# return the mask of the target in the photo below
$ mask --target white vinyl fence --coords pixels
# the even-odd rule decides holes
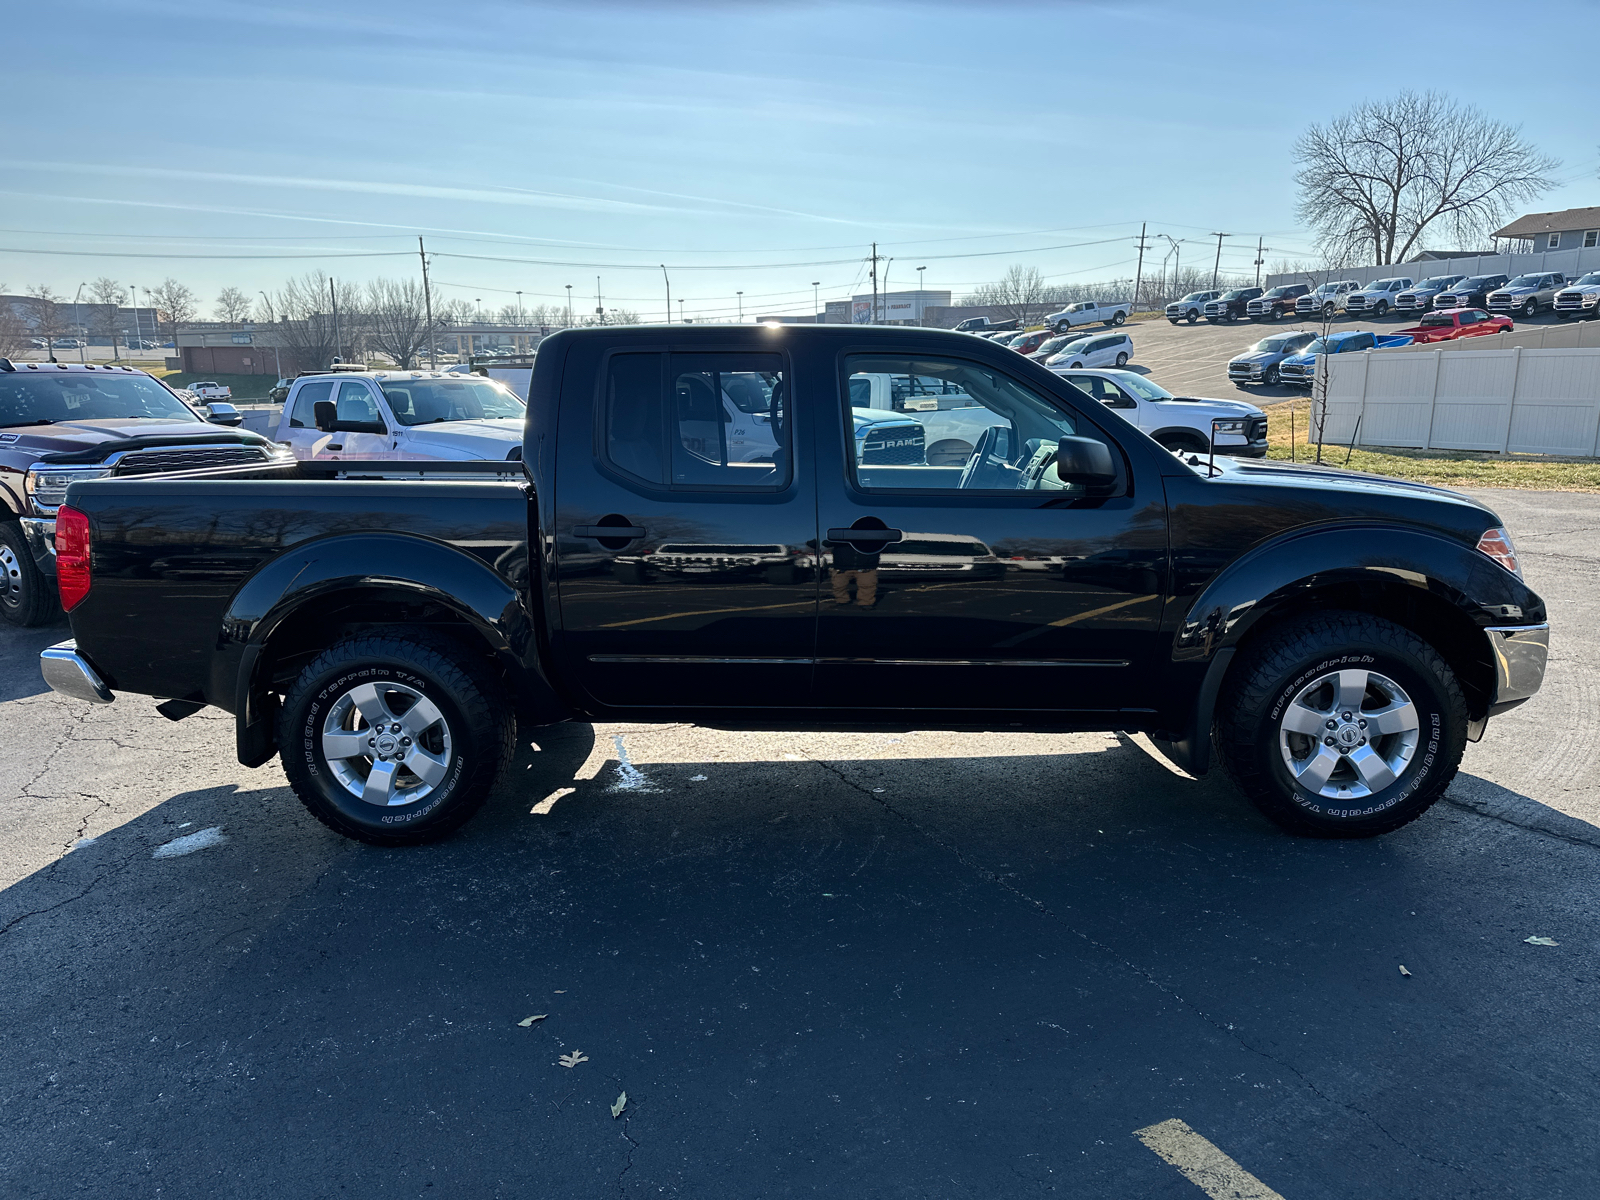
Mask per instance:
[[[1377,351],[1324,357],[1318,366],[1329,370],[1325,397],[1318,386],[1313,393],[1313,438],[1337,444],[1584,456],[1600,455],[1600,346],[1579,345],[1550,348],[1518,346],[1465,350],[1413,348],[1405,352]]]

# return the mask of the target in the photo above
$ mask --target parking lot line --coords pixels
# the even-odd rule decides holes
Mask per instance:
[[[1280,1194],[1259,1180],[1212,1143],[1180,1119],[1172,1118],[1134,1132],[1146,1146],[1174,1167],[1214,1200],[1285,1200]]]

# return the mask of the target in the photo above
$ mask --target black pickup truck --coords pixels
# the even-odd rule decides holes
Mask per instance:
[[[1203,774],[1215,746],[1243,790],[1275,822],[1312,836],[1367,836],[1400,827],[1437,799],[1488,718],[1530,697],[1543,679],[1548,637],[1544,602],[1523,583],[1510,540],[1492,511],[1449,491],[1315,468],[1176,456],[1057,375],[1002,348],[951,332],[873,327],[666,326],[563,331],[543,342],[532,377],[523,461],[479,464],[299,463],[72,482],[57,516],[57,576],[76,640],[45,651],[42,671],[58,692],[107,702],[117,690],[154,696],[174,720],[210,704],[235,714],[239,761],[256,767],[279,753],[294,791],[335,831],[380,845],[428,841],[475,812],[510,760],[517,720],[678,721],[745,729],[909,728],[1145,731],[1179,767]],[[938,385],[941,406],[904,414],[973,440],[965,462],[867,461],[854,431],[851,379],[886,374]],[[751,419],[735,439],[726,416],[730,395]]]

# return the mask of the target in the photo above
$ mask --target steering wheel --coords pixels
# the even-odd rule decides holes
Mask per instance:
[[[958,484],[958,489],[991,489],[1005,486],[1005,470],[1009,465],[1011,429],[1000,426],[988,426],[980,436],[972,454],[963,468]]]

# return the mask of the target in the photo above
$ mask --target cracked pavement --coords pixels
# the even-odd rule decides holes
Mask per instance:
[[[34,659],[67,629],[0,630],[0,998],[0,1194],[193,1196],[1014,1196],[1199,1197],[1198,1189],[1144,1147],[1132,1131],[1179,1117],[1285,1197],[1589,1197],[1597,1190],[1596,873],[1600,843],[1597,595],[1600,496],[1493,493],[1556,624],[1551,671],[1540,697],[1492,723],[1445,802],[1398,834],[1361,844],[1290,840],[1254,815],[1221,777],[1190,781],[1156,759],[1140,739],[1105,735],[732,733],[682,726],[566,726],[530,732],[507,783],[461,835],[431,848],[380,851],[340,840],[302,812],[275,763],[253,772],[233,762],[231,719],[211,711],[171,724],[139,696],[94,709],[43,692]],[[157,847],[218,825],[226,840],[182,857],[152,858]],[[556,1058],[580,1048],[589,1059],[568,1070]]]

